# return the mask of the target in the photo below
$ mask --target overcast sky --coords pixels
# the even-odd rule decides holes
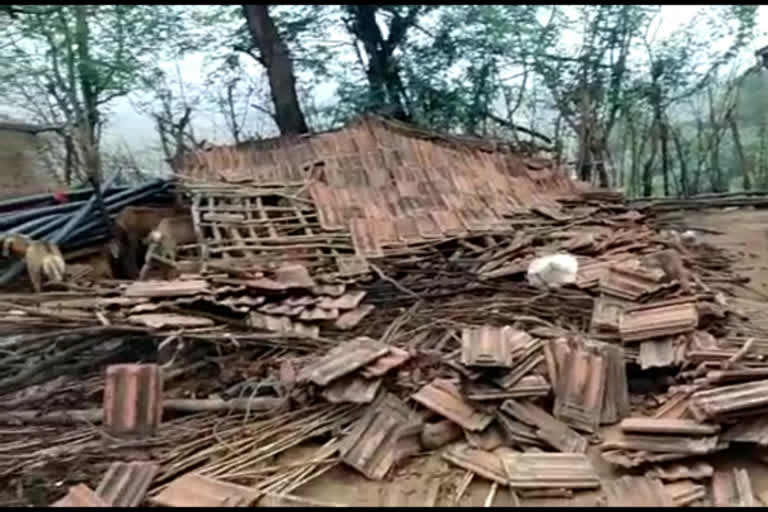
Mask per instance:
[[[155,151],[158,145],[158,140],[151,119],[137,112],[128,99],[115,102],[110,124],[105,131],[105,149],[128,148],[139,157],[140,161],[146,165],[162,165],[160,157]],[[658,34],[660,38],[687,22],[698,9],[706,6],[688,5],[664,5],[662,9],[661,23]],[[204,55],[198,53],[189,55],[177,64],[182,80],[192,89],[202,85],[205,79]],[[221,119],[214,115],[198,116],[195,126],[198,138],[204,138],[215,142],[225,137],[224,125]],[[754,46],[745,51],[747,57],[760,47],[768,45],[768,9],[761,5],[758,9],[758,21]],[[329,83],[315,89],[315,102],[321,105],[333,101],[335,84]],[[168,63],[169,72],[175,68],[175,63]]]

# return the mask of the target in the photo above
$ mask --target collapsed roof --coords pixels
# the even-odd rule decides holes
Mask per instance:
[[[180,160],[178,172],[182,182],[194,193],[211,195],[211,188],[201,182],[237,185],[240,197],[250,189],[255,196],[263,196],[266,188],[289,199],[302,198],[302,209],[310,203],[322,232],[350,233],[358,257],[379,257],[399,248],[448,238],[504,232],[510,229],[509,218],[536,208],[556,212],[559,208],[554,198],[575,195],[574,182],[549,159],[526,155],[507,142],[436,134],[381,117],[364,116],[338,130],[301,136],[291,136],[230,146],[221,146],[189,153]],[[232,229],[237,223],[218,227]]]

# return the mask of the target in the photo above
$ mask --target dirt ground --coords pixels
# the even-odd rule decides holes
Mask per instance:
[[[325,503],[353,506],[455,506],[454,497],[465,472],[445,462],[437,451],[414,457],[395,470],[386,481],[372,482],[348,467],[339,465],[320,477],[296,490],[294,494]],[[731,250],[742,256],[736,270],[752,280],[748,287],[734,287],[733,293],[744,300],[738,302],[747,313],[751,306],[758,307],[752,301],[760,299],[768,300],[768,210],[741,210],[735,211],[722,211],[693,212],[685,214],[685,222],[691,229],[700,228],[718,232],[698,234],[700,239]],[[768,465],[755,458],[755,450],[731,450],[705,459],[717,469],[743,467],[749,470],[755,496],[768,498]],[[520,505],[533,507],[594,506],[601,493],[596,492],[575,492],[572,499],[519,499]],[[475,477],[458,506],[483,506],[491,488],[491,482],[480,477]],[[592,446],[590,453],[594,466],[602,479],[612,479],[625,473],[617,471],[599,457],[596,446]],[[491,506],[514,506],[513,497],[507,488],[499,488]],[[286,454],[284,460],[291,459],[297,454]],[[308,450],[316,447],[301,447]]]

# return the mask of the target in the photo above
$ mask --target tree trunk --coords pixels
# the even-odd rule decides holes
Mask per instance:
[[[597,172],[598,186],[601,187],[606,188],[610,186],[607,170],[605,165],[606,153],[607,151],[601,140],[592,136],[590,141],[589,152],[591,156],[590,158],[591,170],[592,173]]]
[[[648,197],[653,196],[653,174],[652,172],[658,147],[657,140],[656,130],[658,130],[658,126],[654,123],[651,129],[651,153],[648,159],[644,165],[643,176],[643,196]]]
[[[75,17],[75,39],[77,46],[77,71],[82,97],[83,111],[79,113],[77,121],[80,126],[80,136],[85,164],[88,174],[100,182],[102,181],[99,150],[98,127],[100,120],[98,109],[98,97],[97,86],[95,82],[96,74],[93,70],[89,48],[89,39],[90,35],[86,9],[86,5],[74,5]]]
[[[277,123],[281,134],[301,134],[309,131],[307,126],[297,98],[295,78],[293,66],[287,47],[281,38],[269,13],[267,5],[258,5],[248,4],[243,7],[251,36],[260,53],[260,60],[267,70],[271,93],[275,107]]]
[[[724,182],[720,166],[720,124],[717,119],[712,89],[707,87],[707,91],[709,110],[709,117],[712,134],[710,148],[710,169],[711,181],[713,192],[728,192],[729,184]]]
[[[738,125],[730,112],[727,119],[730,127],[737,156],[738,165],[742,174],[742,185],[744,190],[751,190],[751,182],[747,165],[743,146],[741,140]]]
[[[759,188],[765,188],[768,184],[768,122],[762,120],[759,126],[758,133],[759,147],[757,168],[758,184]]]
[[[681,190],[683,197],[689,197],[688,167],[684,152],[683,153],[682,143],[680,139],[680,135],[678,131],[673,129],[672,132],[672,139],[678,156],[680,167],[680,178]]]
[[[662,171],[664,191],[665,196],[670,196],[669,177],[669,167],[668,144],[668,133],[666,121],[664,118],[659,119],[661,154]]]
[[[390,25],[388,39],[384,38],[375,18],[378,6],[368,4],[347,6],[347,12],[352,16],[352,21],[348,26],[353,35],[361,42],[368,58],[366,73],[369,85],[369,108],[405,120],[409,118],[405,109],[405,91],[393,55],[395,49],[404,39],[406,31],[414,21],[420,6],[410,6],[406,17],[394,16]]]

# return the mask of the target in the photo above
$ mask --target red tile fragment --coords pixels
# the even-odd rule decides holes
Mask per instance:
[[[160,422],[162,414],[162,372],[158,365],[152,364],[122,364],[109,366],[106,372],[106,379],[104,393],[104,426],[111,435],[118,436],[152,436]]]
[[[110,505],[103,500],[98,496],[88,487],[84,484],[79,484],[70,488],[66,496],[51,505],[51,507],[91,507],[108,508]]]

